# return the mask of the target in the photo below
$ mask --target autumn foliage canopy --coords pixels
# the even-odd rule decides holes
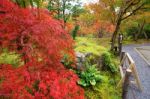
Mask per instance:
[[[61,63],[64,53],[70,56],[70,60],[74,61],[73,42],[70,36],[63,28],[62,23],[57,20],[53,19],[50,15],[48,11],[34,8],[21,8],[16,5],[8,0],[0,0],[0,47],[9,49],[9,51],[14,51],[20,54],[24,64],[18,68],[14,68],[10,65],[4,64],[0,66],[0,96],[12,98],[17,99],[61,99],[59,98],[66,99],[84,99],[84,90],[75,83],[78,79],[77,75],[73,71],[65,69]]]

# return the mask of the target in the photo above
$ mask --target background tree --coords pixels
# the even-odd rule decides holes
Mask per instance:
[[[92,3],[85,6],[84,5],[85,12],[80,15],[79,20],[80,20],[81,28],[81,33],[84,34],[91,34],[91,33],[95,35],[96,36],[100,37],[100,35],[102,36],[103,34],[107,34],[103,36],[109,35],[113,32],[114,24],[113,26],[115,16],[113,14],[110,8],[109,10],[108,8],[102,1],[98,1],[100,2],[94,3],[92,5]],[[106,3],[108,3],[107,1]]]
[[[142,9],[145,5],[146,2],[142,0],[128,0],[124,1],[124,0],[120,3],[122,4],[120,5],[116,20],[115,21],[115,30],[111,38],[111,50],[113,51],[115,43],[116,38],[119,30],[120,28],[120,26],[122,22],[123,21],[131,16],[135,15],[136,13],[137,12]]]
[[[65,25],[70,18],[72,16],[70,15],[76,11],[74,10],[79,10],[75,8],[77,8],[77,6],[79,7],[80,5],[78,1],[79,0],[50,0],[48,4],[48,7],[47,7],[49,11],[53,11],[55,13],[55,17],[60,20],[62,19]],[[75,4],[79,4],[77,5]]]
[[[29,6],[33,7],[37,7],[38,8],[43,7],[45,2],[47,2],[47,0],[11,0],[16,3],[21,7],[24,7],[25,8]]]
[[[139,38],[146,38],[146,39],[150,38],[149,34],[150,34],[148,31],[149,31],[148,29],[150,25],[150,21],[149,19],[150,15],[149,11],[150,7],[150,3],[147,1],[145,6],[139,11],[135,14],[137,15],[134,15],[131,17],[127,19],[127,21],[122,23],[122,28],[124,25],[125,30],[122,30],[126,32],[127,29],[127,36],[131,37],[132,39],[137,40]]]

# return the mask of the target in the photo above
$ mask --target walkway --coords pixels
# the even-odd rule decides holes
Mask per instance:
[[[142,92],[137,89],[137,87],[133,86],[135,85],[130,84],[129,89],[127,96],[128,98],[126,99],[150,99],[150,65],[148,65],[148,64],[135,49],[136,47],[149,46],[150,46],[150,44],[144,44],[142,45],[128,45],[123,47],[123,51],[128,52],[131,56],[135,62],[136,66],[139,76],[139,77],[141,81],[142,87],[143,85],[143,90]]]

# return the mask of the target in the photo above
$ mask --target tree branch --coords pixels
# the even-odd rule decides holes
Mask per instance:
[[[121,20],[124,20],[131,16],[140,9],[144,6],[144,3],[143,3],[135,9],[128,15],[122,18]]]
[[[0,14],[5,14],[7,12],[3,11],[0,11]]]
[[[125,12],[131,7],[136,5],[140,3],[140,0],[139,0],[136,2],[133,1],[135,0],[132,0],[129,4],[124,10],[123,13],[127,13]]]

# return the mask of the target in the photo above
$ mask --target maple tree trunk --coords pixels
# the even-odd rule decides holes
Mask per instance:
[[[118,32],[120,27],[121,21],[121,20],[120,18],[117,22],[116,27],[111,39],[111,49],[110,49],[112,52],[115,46],[115,43]]]
[[[111,46],[110,51],[114,51],[115,43],[118,32],[121,24],[123,13],[124,15],[123,11],[120,11],[118,15],[118,17],[116,21],[116,25],[115,30],[113,33],[112,37],[111,38]]]

